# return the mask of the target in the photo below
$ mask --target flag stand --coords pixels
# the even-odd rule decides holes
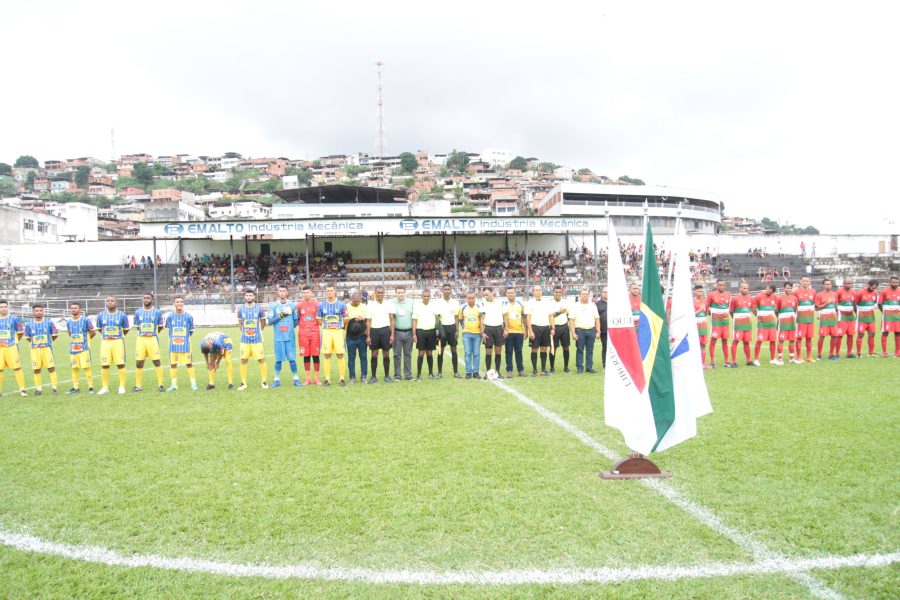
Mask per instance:
[[[671,473],[666,471],[662,471],[651,461],[639,453],[633,453],[629,457],[622,459],[615,463],[610,471],[601,472],[599,475],[602,479],[612,480],[646,478],[666,478],[671,477]]]

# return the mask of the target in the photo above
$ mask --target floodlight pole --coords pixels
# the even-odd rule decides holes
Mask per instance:
[[[528,248],[528,232],[526,229],[524,236],[524,243],[525,265],[525,284],[523,294],[526,294],[527,298],[527,288],[529,284],[530,280],[530,266]]]
[[[306,280],[306,285],[309,286],[311,285],[310,272],[310,261],[309,244],[310,246],[309,236],[307,235],[305,239],[305,244]]]
[[[157,289],[158,285],[157,280],[157,259],[156,261],[157,252],[156,237],[153,237],[152,244],[152,250],[153,254],[152,258],[153,270],[153,291],[154,299],[157,295]]]
[[[379,232],[378,234],[379,248],[380,265],[381,271],[381,283],[382,287],[385,286],[385,265],[384,248],[384,244],[383,233]]]
[[[233,235],[229,235],[230,249],[230,267],[231,289],[231,310],[234,311],[235,309],[235,300],[236,288],[235,279],[234,256],[234,240]]]

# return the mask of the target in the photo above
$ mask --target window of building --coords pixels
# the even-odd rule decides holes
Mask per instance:
[[[29,219],[25,219],[27,220],[24,220],[24,230],[29,230],[33,231],[34,229],[34,221]]]

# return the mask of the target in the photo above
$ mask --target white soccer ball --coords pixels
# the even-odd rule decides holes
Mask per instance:
[[[486,376],[489,381],[493,381],[497,380],[499,375],[497,371],[495,369],[491,369],[487,371]]]

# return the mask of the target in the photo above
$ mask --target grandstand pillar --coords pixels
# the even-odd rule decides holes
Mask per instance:
[[[234,257],[234,240],[232,235],[229,236],[230,246],[230,268],[231,290],[231,310],[234,311],[235,309],[235,296],[236,288],[235,284]]]
[[[153,273],[153,289],[154,299],[157,295],[157,259],[156,261],[157,252],[156,237],[153,237],[152,244],[152,249],[153,257],[152,255]]]
[[[598,278],[598,284],[599,282],[599,261],[598,250],[597,233],[596,228],[593,232],[593,249],[595,270],[594,271]]]
[[[381,276],[381,285],[384,286],[385,284],[385,272],[384,249],[384,239],[383,235],[380,231],[378,234],[378,241],[380,262]]]
[[[305,243],[305,260],[306,268],[305,266],[306,276],[306,285],[311,287],[310,268],[310,264],[309,241],[309,236],[306,236]]]
[[[524,236],[524,243],[525,265],[525,285],[526,291],[530,280],[530,270],[528,250],[528,231],[525,231]],[[527,293],[526,296],[527,299]]]
[[[458,279],[458,274],[457,243],[457,236],[455,231],[453,234],[453,267],[454,279]]]

